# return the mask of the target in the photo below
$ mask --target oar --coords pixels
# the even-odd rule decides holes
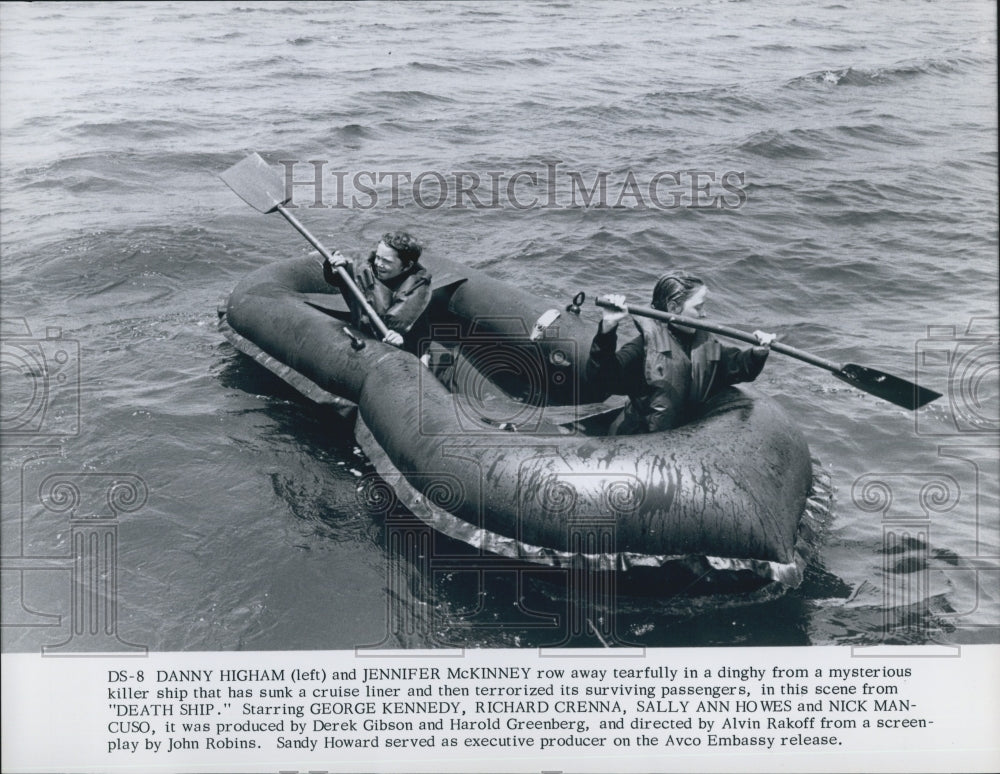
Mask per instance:
[[[257,153],[253,153],[218,176],[242,199],[256,210],[266,214],[277,210],[292,226],[298,230],[323,257],[332,262],[332,256],[314,236],[284,206],[290,199],[285,193],[285,186],[283,178],[265,162]],[[337,266],[336,270],[344,284],[352,293],[380,335],[385,338],[390,331],[369,303],[343,266]]]
[[[906,409],[914,410],[942,396],[941,394],[896,376],[871,368],[850,363],[842,365],[778,342],[773,342],[770,346],[771,350],[822,368],[855,387]],[[624,309],[627,313],[707,331],[753,344],[758,344],[755,336],[739,330],[706,322],[702,320],[665,312],[646,307],[628,305]],[[595,303],[602,308],[617,309],[621,308],[603,298],[598,298]]]

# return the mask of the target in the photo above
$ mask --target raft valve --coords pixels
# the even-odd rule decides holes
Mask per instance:
[[[344,326],[343,331],[351,340],[351,346],[353,350],[358,351],[365,348],[366,344],[365,341],[360,338],[348,328]]]

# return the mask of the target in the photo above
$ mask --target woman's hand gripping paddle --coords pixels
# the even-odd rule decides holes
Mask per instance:
[[[383,339],[389,336],[390,331],[371,306],[349,274],[342,265],[335,265],[332,256],[314,236],[284,206],[291,198],[285,194],[285,183],[281,176],[266,163],[256,152],[249,156],[218,175],[238,196],[255,209],[266,214],[277,211],[310,242],[313,247],[333,266],[344,284],[348,288]]]

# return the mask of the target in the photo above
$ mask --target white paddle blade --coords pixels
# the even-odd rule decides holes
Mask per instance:
[[[291,197],[286,195],[284,181],[281,175],[273,169],[256,152],[244,159],[218,175],[241,199],[258,211],[268,213],[289,201]]]

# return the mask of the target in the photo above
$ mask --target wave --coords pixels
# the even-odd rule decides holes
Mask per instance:
[[[133,182],[100,175],[93,174],[84,176],[74,175],[62,176],[58,179],[49,178],[33,181],[22,186],[23,190],[60,190],[75,194],[86,194],[124,192],[141,189],[143,186],[138,185]]]
[[[695,115],[726,116],[734,113],[745,114],[753,114],[767,111],[768,105],[759,98],[750,93],[745,87],[727,85],[709,87],[702,89],[662,89],[642,95],[635,108],[642,111],[648,111],[650,105],[658,108],[682,111],[687,115]]]
[[[27,118],[21,123],[19,128],[26,130],[45,129],[52,127],[59,127],[64,126],[67,118],[66,113],[55,113],[57,114],[40,115]]]
[[[768,52],[790,52],[797,51],[796,47],[788,44],[780,43],[770,43],[756,46],[752,46],[753,50]]]
[[[335,147],[341,146],[346,148],[357,149],[361,147],[361,141],[375,139],[381,136],[381,132],[370,126],[357,123],[350,123],[337,127],[331,127],[325,132],[321,133],[318,137],[319,142],[324,146]]]
[[[910,136],[884,123],[877,124],[841,125],[835,127],[833,131],[855,142],[860,141],[882,144],[894,144],[901,145],[911,141]]]
[[[119,180],[123,184],[149,179],[155,180],[160,178],[166,173],[201,173],[207,170],[222,170],[239,160],[239,155],[228,152],[182,151],[156,151],[146,152],[92,152],[63,157],[47,164],[23,167],[12,175],[13,182],[28,187],[52,187],[69,178],[89,175]]]
[[[408,63],[407,67],[411,69],[423,72],[441,73],[462,72],[466,69],[465,64],[442,64],[430,62],[412,61]]]
[[[540,67],[549,66],[553,63],[550,57],[546,56],[544,54],[535,53],[520,57],[496,57],[481,59],[475,63],[475,69],[480,70],[505,69],[527,67]]]
[[[427,103],[452,104],[458,101],[452,98],[419,90],[384,90],[372,92],[368,95],[369,101],[376,101],[383,100],[393,107],[401,106],[406,107]]]
[[[468,17],[473,17],[486,18],[504,23],[516,23],[516,19],[511,19],[507,11],[494,10],[487,6],[481,6],[477,7],[471,7],[463,10],[463,16]],[[554,8],[563,7],[558,4],[548,4],[548,8]]]
[[[92,153],[66,157],[46,165],[26,167],[16,172],[11,178],[10,185],[20,192],[37,191],[68,192],[73,194],[120,193],[151,189],[155,178],[145,170],[137,172],[136,165],[133,160],[119,154],[105,153]]]
[[[498,70],[506,71],[519,68],[528,68],[551,67],[566,59],[589,61],[593,58],[593,52],[572,47],[558,46],[526,52],[524,56],[483,56],[473,60],[463,59],[446,59],[442,62],[412,61],[408,63],[407,67],[421,72],[436,73],[455,73],[466,74],[470,72],[490,72]],[[622,47],[614,44],[602,46],[602,51],[606,52]]]
[[[113,121],[81,122],[67,126],[63,131],[70,136],[91,140],[113,139],[117,141],[145,141],[156,139],[173,138],[185,133],[191,129],[191,125],[182,121],[161,119],[151,119],[139,120],[128,118]]]
[[[800,159],[823,159],[828,157],[829,134],[821,130],[794,129],[789,131],[767,130],[755,133],[737,145],[737,150],[771,159],[795,158]]]
[[[834,68],[816,71],[792,79],[785,84],[789,88],[812,87],[816,86],[873,87],[891,85],[930,75],[948,75],[961,72],[978,63],[973,57],[960,56],[956,57],[933,59],[924,59],[902,62],[884,67],[854,67]]]
[[[911,133],[902,131],[894,126],[898,121],[884,123],[844,124],[821,128],[797,128],[785,130],[770,129],[754,133],[738,144],[737,149],[754,155],[772,159],[829,159],[833,153],[841,151],[853,153],[866,146],[874,148],[896,148],[913,144]]]
[[[243,32],[234,30],[229,32],[210,36],[202,36],[193,38],[192,40],[203,43],[207,43],[211,44],[224,42],[245,37],[247,35]]]
[[[370,138],[376,135],[370,128],[355,123],[345,125],[336,130],[338,135],[345,139],[364,138]]]
[[[279,54],[269,56],[250,60],[242,63],[241,67],[244,69],[254,68],[255,69],[262,69],[284,67],[291,68],[293,71],[298,65],[298,61],[290,56]]]
[[[180,220],[158,221],[123,229],[93,229],[61,233],[51,240],[37,242],[23,254],[11,256],[15,271],[20,263],[30,269],[31,281],[43,284],[47,298],[94,298],[95,303],[107,303],[105,295],[123,287],[142,293],[142,288],[199,291],[205,288],[206,278],[218,279],[219,273],[232,271],[247,272],[247,266],[261,260],[259,253],[268,249],[261,246],[261,234],[245,216],[238,222],[251,227],[245,235],[235,231],[221,236],[214,224],[210,227]],[[240,261],[230,261],[231,256],[237,257]]]
[[[276,70],[275,72],[267,75],[268,79],[278,82],[287,81],[297,81],[320,80],[326,82],[329,77],[329,73],[323,69],[312,67],[306,67],[297,63],[293,63],[289,68]]]
[[[268,4],[261,6],[252,6],[248,7],[242,6],[237,6],[229,10],[232,13],[262,13],[280,15],[294,15],[299,16],[311,14],[313,11],[289,5],[285,6],[279,6],[276,4]]]

